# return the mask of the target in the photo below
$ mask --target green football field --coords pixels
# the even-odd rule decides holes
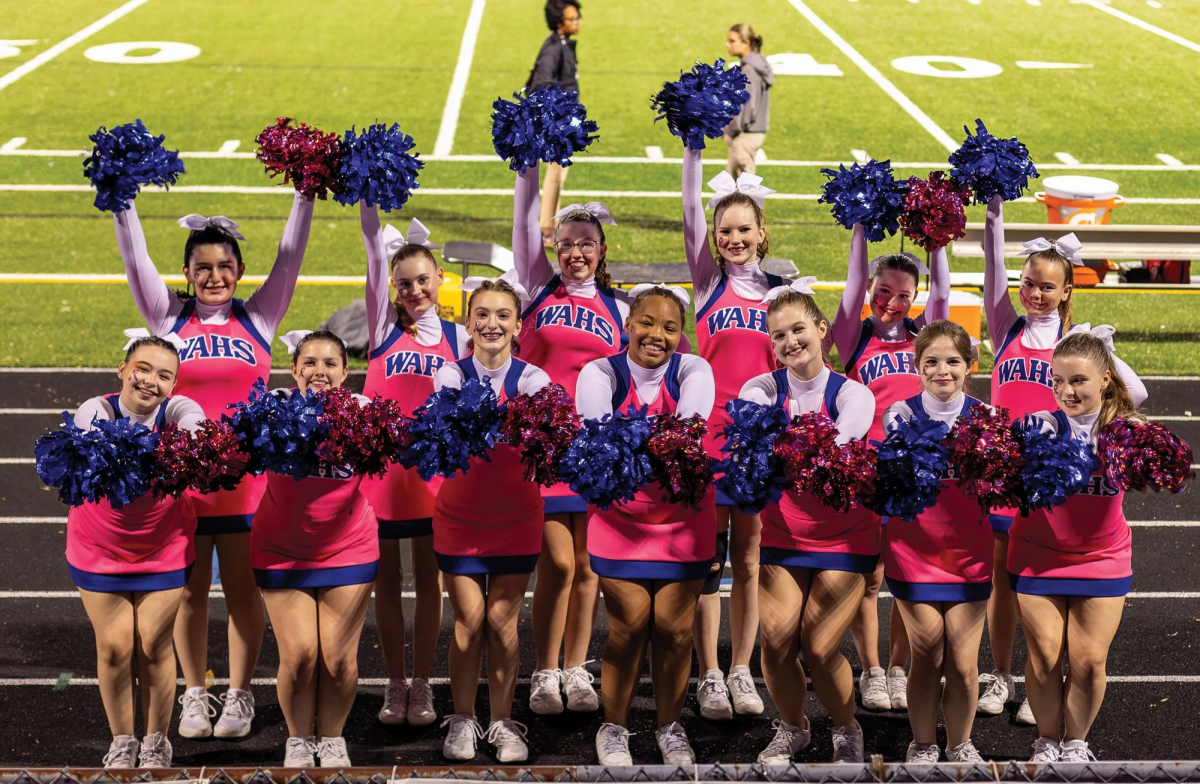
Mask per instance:
[[[253,156],[254,136],[280,114],[338,132],[375,121],[399,122],[427,161],[420,189],[394,224],[418,215],[437,240],[478,240],[510,245],[512,172],[491,152],[490,103],[522,87],[547,28],[536,0],[418,0],[356,3],[129,0],[4,0],[0,47],[0,274],[6,296],[0,312],[0,366],[98,366],[115,364],[121,329],[141,323],[123,283],[96,282],[87,276],[122,272],[109,216],[94,209],[80,161],[95,128],[140,118],[183,156],[188,172],[170,193],[148,191],[137,200],[151,252],[163,272],[179,272],[184,235],[174,221],[186,213],[225,214],[242,224],[248,275],[266,274],[287,213],[290,190],[269,179]],[[767,203],[773,255],[793,259],[804,274],[843,281],[849,236],[816,201],[824,166],[861,157],[890,158],[906,177],[940,167],[978,116],[996,133],[1025,141],[1044,176],[1076,172],[1116,180],[1126,201],[1114,223],[1198,224],[1200,211],[1200,1],[1168,0],[750,0],[734,5],[678,0],[585,0],[579,46],[581,97],[600,126],[600,139],[571,169],[565,199],[606,201],[620,224],[608,236],[612,261],[681,261],[678,140],[653,119],[648,97],[683,68],[722,56],[724,31],[734,22],[749,22],[765,37],[765,54],[780,57],[761,175],[780,195]],[[1142,373],[1200,373],[1200,300],[1191,294],[1080,292],[1075,306],[1079,320],[1115,324],[1122,354]],[[330,202],[318,204],[304,275],[362,275],[365,260],[355,210]],[[357,285],[301,285],[283,329],[312,327],[362,291]],[[1006,208],[1010,221],[1044,222],[1047,209],[1029,197]],[[723,166],[724,146],[717,140],[709,150],[714,175]],[[978,259],[952,259],[954,271],[979,271]],[[75,276],[34,282],[29,275]]]

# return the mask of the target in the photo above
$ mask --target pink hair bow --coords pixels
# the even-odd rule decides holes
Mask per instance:
[[[280,337],[280,341],[286,346],[288,355],[294,355],[300,342],[313,331],[309,330],[293,330]]]
[[[795,291],[802,294],[813,296],[815,293],[811,286],[819,280],[816,276],[806,276],[793,281],[787,285],[778,286],[770,289],[762,299],[763,303],[773,302],[775,300],[786,291]]]
[[[776,191],[761,185],[762,177],[745,172],[739,175],[736,182],[728,172],[723,171],[707,183],[709,187],[716,193],[708,203],[705,209],[713,209],[719,201],[735,192],[740,192],[753,200],[761,209],[764,205],[766,197]]]
[[[129,340],[122,349],[127,351],[139,340],[152,337],[151,332],[145,328],[131,328],[123,331],[123,333]],[[186,342],[175,333],[168,333],[158,337],[168,342],[178,350],[186,348]]]
[[[1074,325],[1068,332],[1067,335],[1078,334],[1089,334],[1102,342],[1110,355],[1115,353],[1115,347],[1113,336],[1115,333],[1115,328],[1110,325],[1098,325],[1094,328],[1088,323]]]
[[[383,232],[385,251],[389,257],[406,245],[419,245],[431,250],[440,249],[440,246],[429,241],[430,231],[418,220],[414,217],[410,222],[407,232],[402,235],[399,230],[390,224],[385,225]]]
[[[1079,254],[1083,246],[1074,233],[1069,233],[1054,241],[1041,237],[1023,243],[1024,250],[1018,255],[1027,256],[1037,253],[1053,250],[1070,261],[1073,266],[1084,266]]]
[[[633,299],[643,292],[651,289],[658,288],[664,289],[670,293],[682,302],[685,308],[690,307],[691,302],[690,297],[686,290],[681,287],[662,284],[646,283],[635,285],[629,292],[630,299]]]
[[[224,216],[216,216],[208,217],[198,214],[189,214],[179,219],[178,226],[195,231],[202,230],[206,228],[214,228],[244,243],[246,239],[238,230],[239,224]]]
[[[554,215],[555,220],[560,220],[568,214],[576,210],[587,212],[597,219],[602,224],[617,225],[606,205],[602,203],[593,201],[585,204],[572,204],[562,209]]]

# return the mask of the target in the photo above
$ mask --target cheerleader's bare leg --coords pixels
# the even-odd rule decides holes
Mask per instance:
[[[889,654],[888,669],[895,667],[906,668],[911,654],[911,648],[903,617],[895,601],[894,600],[889,616]],[[878,628],[875,635],[878,636]],[[874,617],[878,618],[877,612]]]
[[[587,515],[582,513],[571,514],[571,529],[575,560],[565,622],[563,669],[569,669],[580,666],[587,660],[589,646],[593,637],[595,618],[599,596],[599,577],[592,571],[587,550]]]
[[[1062,667],[1066,643],[1067,615],[1067,598],[1019,594],[1017,598],[1028,651],[1028,657],[1025,671],[1027,696],[1041,737],[1059,740],[1063,711],[1063,682]]]
[[[1109,648],[1119,625],[1124,610],[1124,597],[1106,597],[1076,598],[1068,599],[1067,645],[1068,669],[1064,699],[1065,741],[1085,739],[1100,709],[1106,690],[1106,664]]]
[[[519,666],[518,620],[530,574],[493,574],[487,577],[487,590],[486,603],[488,694],[491,722],[511,718],[516,683]]]
[[[134,704],[133,681],[135,637],[135,618],[131,594],[93,592],[80,589],[79,593],[95,634],[99,687],[109,727],[114,737],[134,734]]]
[[[206,686],[209,603],[209,592],[212,580],[212,560],[215,537],[208,535],[196,535],[195,540],[195,559],[192,571],[185,587],[180,607],[175,621],[174,634],[177,656],[187,689]]]
[[[866,576],[858,573],[824,570],[811,575],[811,581],[801,623],[800,636],[804,660],[812,674],[814,691],[831,715],[834,728],[855,724],[854,679],[850,664],[840,652],[840,645],[861,603],[860,598],[864,590]],[[801,724],[788,721],[796,726]]]
[[[732,641],[732,656],[730,669],[737,666],[749,666],[759,628],[758,586],[760,566],[761,521],[758,515],[747,514],[735,507],[730,507],[730,561],[732,568],[732,584],[729,610]]]
[[[658,728],[679,720],[687,694],[691,665],[693,628],[697,604],[703,584],[703,579],[682,581],[660,582],[655,583],[652,605],[653,619],[650,632],[651,646],[651,673],[657,709]]]
[[[638,581],[601,577],[600,581],[608,620],[608,636],[602,660],[601,681],[602,704],[605,722],[627,727],[630,707],[637,685],[650,636],[652,605],[649,583]]]
[[[800,651],[800,624],[812,579],[812,570],[768,564],[761,566],[759,577],[759,607],[761,627],[761,644],[760,657],[765,683],[782,721],[795,727],[805,727],[806,676],[798,658]]]
[[[852,636],[861,667],[865,671],[880,666],[879,643],[880,624],[878,606],[878,598],[883,582],[883,561],[881,558],[876,571],[866,577],[864,594],[860,600],[859,607],[851,625]]]
[[[446,585],[454,616],[454,633],[449,655],[449,666],[454,712],[461,715],[474,716],[479,676],[485,639],[485,628],[487,613],[484,575],[469,575],[445,574]]]
[[[380,641],[389,679],[402,680],[406,679],[406,659],[405,655],[406,631],[402,599],[403,572],[401,551],[402,540],[381,538],[379,542],[380,556],[376,581],[374,602],[377,633]],[[414,625],[414,639],[417,631]]]
[[[576,549],[572,532],[572,513],[546,515],[543,536],[543,548],[536,567],[537,578],[532,605],[532,618],[537,660],[535,670],[559,670],[559,659],[566,629],[571,601],[571,589],[574,582],[577,565]]]
[[[994,536],[994,570],[992,592],[988,601],[987,626],[994,668],[998,672],[1011,673],[1017,618],[1017,606],[1016,595],[1012,590],[1007,570],[1008,532],[995,531]]]
[[[317,737],[340,737],[357,692],[358,684],[357,652],[374,582],[319,589],[317,615],[320,644],[320,676],[318,681],[317,708]]]
[[[410,538],[414,585],[416,596],[413,624],[413,676],[427,680],[431,677],[444,610],[442,574],[438,566],[433,547],[433,535]]]
[[[943,668],[945,683],[942,704],[946,724],[947,748],[952,749],[970,739],[979,696],[979,652],[987,610],[987,601],[944,603],[944,617],[946,653]]]
[[[217,552],[220,562],[221,584],[224,592],[228,616],[229,666],[230,688],[249,690],[261,647],[265,629],[265,620],[260,592],[255,582],[249,554],[249,533],[221,534],[215,537]]]
[[[945,625],[940,603],[932,603],[895,600],[907,629],[912,651],[912,660],[907,684],[908,713],[915,740],[918,744],[935,744],[937,739],[937,723],[941,699],[941,680],[943,673],[946,643]]]
[[[307,737],[312,735],[317,706],[317,678],[319,651],[318,603],[316,590],[280,589],[263,589],[262,593],[276,638],[280,660],[277,678],[277,692],[280,705],[291,737]]]
[[[175,618],[182,598],[183,588],[168,590],[134,594],[133,608],[137,640],[137,677],[147,736],[160,732],[167,733],[176,695],[176,663],[172,637]]]

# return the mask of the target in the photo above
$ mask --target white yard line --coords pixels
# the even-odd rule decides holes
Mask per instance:
[[[934,138],[939,143],[948,151],[952,152],[958,149],[961,143],[951,137],[922,110],[852,46],[810,9],[804,0],[790,0],[791,4],[800,14],[832,43]]]
[[[0,458],[0,465],[31,465],[35,464],[35,459],[30,457],[26,458],[27,457],[17,458],[10,457],[8,458]]]
[[[14,137],[0,146],[0,150],[8,151],[18,149],[26,143],[28,139],[25,137]]]
[[[1191,41],[1110,6],[1099,0],[1078,0],[1079,4],[1089,6],[1134,26],[1158,36],[1196,52],[1200,54],[1200,44]]]
[[[486,3],[486,0],[473,0],[461,43],[458,59],[449,90],[434,148],[434,155],[449,155],[452,150],[463,99],[469,78],[476,45]]]
[[[117,9],[22,64],[0,78],[0,90],[2,90],[61,54],[122,18],[149,0],[130,0]]]

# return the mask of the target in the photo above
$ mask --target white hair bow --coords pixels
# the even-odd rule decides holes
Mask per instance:
[[[718,202],[727,196],[735,192],[740,192],[753,200],[761,209],[764,205],[767,195],[777,192],[761,185],[762,177],[745,172],[739,175],[736,181],[727,171],[723,171],[707,183],[709,187],[716,193],[708,203],[705,209],[713,209]]]
[[[519,281],[515,268],[494,279],[484,276],[470,276],[464,279],[459,290],[469,293],[476,291],[486,280],[500,280],[509,284],[518,295],[523,305],[527,304],[532,301],[527,291]]]
[[[122,349],[127,351],[139,340],[153,337],[152,333],[146,328],[131,328],[123,331],[123,333],[129,340]],[[167,333],[159,337],[172,345],[178,350],[186,349],[186,342],[175,333]]]
[[[390,224],[385,225],[383,232],[385,251],[390,258],[401,248],[409,244],[422,246],[431,250],[442,247],[429,241],[430,231],[418,220],[414,217],[410,222],[407,232],[402,235],[399,230]]]
[[[1074,266],[1084,266],[1079,254],[1083,246],[1074,233],[1069,233],[1054,241],[1041,237],[1023,243],[1024,250],[1018,255],[1027,256],[1037,253],[1053,250],[1068,260]]]
[[[572,204],[562,209],[554,215],[554,220],[560,220],[573,211],[583,211],[589,213],[594,217],[602,224],[617,225],[606,205],[602,203],[593,201],[585,204]]]
[[[1088,334],[1100,340],[1104,345],[1109,354],[1115,354],[1115,347],[1113,337],[1115,330],[1113,326],[1104,324],[1093,327],[1088,323],[1074,325],[1068,332],[1067,335],[1078,334]]]
[[[793,281],[787,285],[778,286],[770,289],[762,299],[762,303],[767,303],[772,302],[785,292],[792,291],[811,296],[815,294],[812,285],[818,281],[817,276],[806,276]]]
[[[198,214],[189,214],[179,219],[178,223],[180,227],[196,231],[211,227],[219,230],[240,241],[246,241],[245,237],[238,232],[239,224],[224,216],[216,216],[208,217]]]
[[[281,342],[286,346],[288,355],[294,355],[301,341],[308,335],[312,333],[312,330],[293,330],[280,337]]]
[[[672,286],[663,284],[645,283],[634,286],[629,292],[630,299],[634,299],[643,292],[648,290],[657,288],[664,289],[670,293],[683,303],[685,309],[690,307],[691,301],[689,294],[684,288],[677,286]]]

